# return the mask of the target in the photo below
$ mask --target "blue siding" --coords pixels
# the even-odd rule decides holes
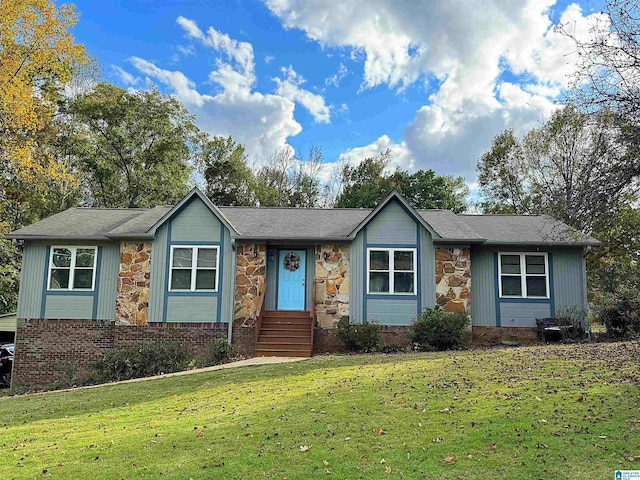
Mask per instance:
[[[221,238],[221,224],[218,219],[200,199],[195,198],[189,203],[171,219],[172,229],[171,242],[220,242]]]
[[[366,225],[368,244],[377,244],[416,245],[417,241],[417,235],[416,222],[404,209],[396,200],[388,204],[382,211]]]
[[[115,319],[115,308],[117,292],[117,280],[119,272],[120,262],[120,246],[116,244],[113,245],[103,246],[101,248],[99,276],[97,280],[98,287],[97,304],[93,306],[96,312],[95,318],[102,320],[111,320]]]
[[[587,304],[586,292],[584,285],[584,277],[583,257],[581,252],[558,252],[553,254],[552,263],[553,261],[554,283],[554,289],[556,310],[560,307],[568,305],[576,305],[581,306]]]
[[[55,293],[46,295],[45,318],[64,319],[91,319],[93,310],[94,294],[89,294],[78,295],[76,294],[64,295]]]
[[[501,326],[506,327],[536,327],[536,318],[547,318],[551,316],[550,302],[545,303],[515,302],[501,302],[500,306]]]
[[[43,288],[46,288],[45,278],[46,272],[49,246],[42,245],[26,244],[24,248],[19,291],[19,296],[17,312],[18,318],[39,318],[41,315],[41,308],[43,296]]]
[[[391,202],[359,232],[351,248],[351,291],[350,298],[354,302],[350,307],[350,315],[353,321],[358,322],[362,318],[366,322],[376,322],[382,325],[410,325],[420,309],[435,304],[435,263],[433,241],[430,233],[411,216],[398,201]],[[416,289],[417,295],[366,295],[367,283],[367,249],[372,247],[389,248],[407,247],[416,249],[417,256]]]
[[[166,294],[166,279],[168,265],[167,264],[168,235],[169,225],[165,224],[156,230],[152,246],[151,263],[150,288],[148,322],[163,322],[164,299]]]
[[[364,248],[364,236],[365,229],[361,230],[351,244],[350,249],[349,280],[350,284],[349,297],[349,311],[350,321],[356,323],[362,323],[363,319],[363,305],[365,298],[365,286],[363,273],[366,265],[363,262],[365,257]]]
[[[277,290],[278,250],[275,248],[269,248],[267,252],[266,265],[267,288],[265,296],[265,310],[276,310]]]
[[[430,232],[421,225],[418,224],[420,240],[420,255],[418,259],[418,267],[420,274],[420,300],[419,311],[426,307],[433,307],[435,303],[435,250]]]
[[[206,295],[207,296],[190,295],[186,296],[172,295],[168,297],[167,306],[167,314],[166,318],[167,322],[215,322],[218,309],[218,296]]]
[[[235,253],[232,249],[230,231],[225,227],[221,226],[223,233],[222,255],[221,262],[223,266],[223,271],[220,277],[221,301],[220,313],[216,320],[220,322],[231,322],[233,318],[235,297],[235,273],[236,269],[235,260]]]
[[[367,322],[375,322],[382,325],[399,326],[405,326],[410,325],[412,321],[417,315],[417,301],[415,296],[411,300],[407,299],[397,299],[393,298],[377,299],[368,299],[367,304]]]
[[[473,248],[471,254],[471,294],[472,306],[471,311],[472,321],[472,325],[479,326],[496,326],[495,284],[494,261],[494,254],[490,251]]]

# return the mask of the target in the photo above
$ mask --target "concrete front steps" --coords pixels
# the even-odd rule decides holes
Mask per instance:
[[[293,357],[311,357],[313,347],[311,338],[312,330],[312,324],[309,311],[264,311],[261,325],[257,338],[255,355],[260,357],[275,356],[282,357],[286,356]]]

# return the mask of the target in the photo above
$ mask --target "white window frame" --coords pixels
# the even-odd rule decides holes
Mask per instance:
[[[169,278],[167,287],[169,292],[218,292],[219,288],[219,275],[220,253],[220,249],[219,245],[172,245],[171,248],[170,259],[168,267],[169,269]],[[192,251],[191,280],[189,289],[171,289],[172,282],[174,250],[176,249],[191,249]],[[216,250],[216,264],[215,268],[216,274],[215,279],[216,289],[196,289],[196,276],[197,270],[213,270],[213,268],[198,268],[197,266],[198,250],[205,249]],[[180,268],[185,270],[188,268]]]
[[[499,252],[498,257],[498,276],[499,298],[532,299],[550,299],[550,290],[548,253],[544,252]],[[513,274],[505,273],[504,276],[520,277],[522,295],[518,296],[510,295],[503,295],[502,288],[502,263],[501,259],[503,255],[510,256],[520,256],[520,274]],[[526,277],[543,277],[544,275],[546,282],[546,296],[529,296],[528,294],[526,282]],[[544,257],[545,274],[526,274],[526,256],[539,256]]]
[[[96,272],[97,268],[98,246],[79,246],[57,245],[50,246],[47,285],[47,291],[57,292],[70,291],[92,292],[95,288]],[[75,269],[89,269],[89,267],[76,267],[76,261],[77,251],[78,249],[94,250],[94,260],[93,265],[92,284],[91,288],[73,288],[75,273]],[[69,285],[65,288],[51,288],[51,278],[53,269],[65,269],[68,267],[58,267],[53,264],[54,249],[67,249],[71,251],[71,259],[69,269]]]
[[[417,287],[417,277],[418,273],[417,268],[417,248],[397,248],[375,247],[367,247],[367,294],[372,295],[383,295],[406,296],[415,296]],[[372,251],[384,251],[389,253],[389,292],[370,292],[370,276],[371,270],[370,266],[371,254]],[[413,292],[395,292],[394,277],[394,254],[396,251],[401,252],[413,252],[413,260],[412,271],[399,271],[397,272],[414,273]],[[381,271],[375,270],[374,272],[383,272]]]

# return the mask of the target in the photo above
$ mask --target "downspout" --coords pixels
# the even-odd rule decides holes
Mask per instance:
[[[233,254],[233,261],[232,265],[233,269],[232,274],[232,300],[229,314],[228,331],[228,344],[231,345],[232,343],[232,336],[234,317],[235,310],[236,272],[237,267],[236,262],[236,242],[235,238],[231,237],[231,250]]]

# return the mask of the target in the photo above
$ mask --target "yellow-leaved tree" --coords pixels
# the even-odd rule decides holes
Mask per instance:
[[[49,0],[0,0],[0,230],[16,228],[36,220],[44,213],[53,213],[48,203],[57,201],[54,194],[77,188],[77,181],[65,164],[55,158],[48,150],[46,138],[50,138],[53,129],[52,120],[65,85],[71,79],[75,67],[88,64],[88,59],[84,47],[76,42],[69,29],[77,23],[77,16],[72,5],[58,5]]]

